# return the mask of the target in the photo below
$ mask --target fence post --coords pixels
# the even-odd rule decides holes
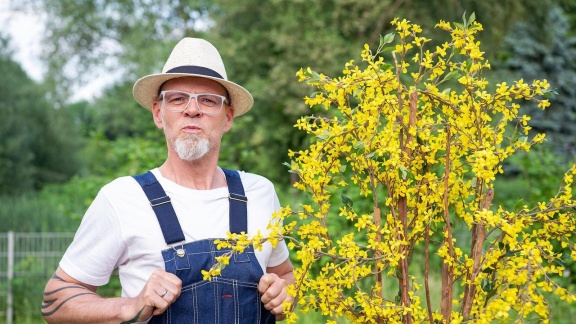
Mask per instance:
[[[8,258],[7,263],[8,267],[7,272],[8,289],[7,294],[7,305],[6,316],[7,324],[13,324],[13,301],[12,282],[14,275],[14,232],[9,230],[8,235],[7,254]]]

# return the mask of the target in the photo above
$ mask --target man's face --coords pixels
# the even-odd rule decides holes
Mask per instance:
[[[167,141],[169,150],[175,152],[181,159],[189,161],[200,159],[209,153],[218,154],[222,135],[231,128],[234,113],[232,108],[225,105],[221,111],[214,115],[203,114],[198,109],[196,101],[192,99],[184,112],[174,112],[162,107],[162,101],[156,101],[153,106],[153,112],[155,124],[164,131]],[[195,94],[204,93],[228,96],[225,88],[217,82],[207,79],[191,77],[184,77],[166,81],[160,91],[171,90],[177,90]]]

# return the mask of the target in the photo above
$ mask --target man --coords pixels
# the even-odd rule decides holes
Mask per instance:
[[[205,281],[200,271],[209,269],[224,251],[218,250],[213,243],[213,238],[225,238],[227,232],[265,233],[273,212],[280,207],[272,183],[259,175],[222,169],[217,166],[222,135],[232,128],[233,119],[248,111],[254,102],[250,93],[242,87],[228,80],[221,57],[213,45],[203,39],[185,38],[175,46],[161,73],[143,77],[134,84],[133,94],[137,102],[152,112],[155,125],[164,131],[168,150],[167,159],[161,166],[143,175],[119,178],[103,187],[86,213],[72,243],[64,255],[56,272],[46,285],[42,309],[43,317],[50,323],[270,323],[283,318],[282,303],[289,299],[285,287],[293,281],[292,265],[284,241],[273,248],[268,242],[260,252],[251,247],[243,253],[233,256],[221,275]],[[97,287],[106,285],[114,268],[118,268],[122,289],[122,298],[103,298],[96,294]]]

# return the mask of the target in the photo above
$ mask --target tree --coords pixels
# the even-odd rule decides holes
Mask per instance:
[[[576,129],[573,125],[576,121],[576,36],[569,36],[570,25],[564,13],[560,7],[555,7],[548,12],[546,23],[542,28],[529,22],[515,24],[506,39],[506,44],[510,51],[510,55],[504,63],[507,68],[529,82],[537,78],[546,78],[558,95],[551,98],[551,108],[543,111],[532,105],[528,105],[529,113],[532,117],[531,124],[536,132],[545,132],[548,136],[548,141],[558,155],[563,157],[562,161],[572,160],[576,155]]]
[[[58,182],[65,181],[78,170],[79,165],[75,152],[80,144],[75,132],[75,124],[68,121],[67,111],[54,109],[45,98],[46,94],[42,86],[30,79],[18,64],[11,59],[11,51],[0,51],[0,74],[4,76],[0,81],[0,92],[4,95],[0,99],[0,108],[4,114],[0,121],[0,137],[2,141],[0,148],[0,194],[15,193],[35,188],[47,182]],[[8,40],[0,39],[3,45],[2,49],[8,48]]]
[[[299,263],[295,270],[295,284],[288,289],[303,312],[314,310],[328,316],[331,324],[344,317],[355,323],[446,323],[506,321],[510,318],[548,320],[550,313],[544,294],[552,291],[569,303],[576,302],[576,296],[556,281],[564,271],[562,264],[563,251],[576,261],[576,247],[570,239],[576,232],[572,191],[576,165],[567,171],[558,193],[547,201],[529,202],[512,211],[493,204],[495,176],[503,172],[501,163],[518,151],[528,151],[546,138],[544,134],[529,135],[529,118],[520,107],[525,101],[534,102],[543,110],[549,106],[550,85],[545,81],[500,83],[490,92],[485,74],[489,67],[475,35],[483,28],[472,15],[461,23],[440,22],[436,27],[450,33],[452,40],[433,50],[429,48],[430,40],[421,35],[421,27],[406,20],[394,19],[395,33],[384,36],[375,51],[365,44],[361,64],[350,60],[339,77],[330,77],[309,68],[298,73],[300,79],[315,87],[316,91],[305,99],[307,105],[327,111],[299,119],[296,125],[316,140],[304,150],[291,152],[290,170],[300,177],[295,187],[309,194],[313,202],[294,208],[286,205],[278,215],[285,224],[272,223],[270,235],[229,235],[230,240],[218,242],[220,247],[232,249],[204,276],[218,275],[227,258],[251,243],[258,247],[266,240],[273,244],[284,238],[296,253]],[[439,267],[440,290],[434,299],[430,286],[434,267]],[[329,224],[340,217],[353,225],[347,229],[330,230]],[[398,290],[386,291],[383,286],[386,278],[394,278]],[[338,192],[360,193],[355,196],[336,196]],[[288,322],[296,322],[297,313],[289,313]],[[309,270],[319,263],[321,268],[318,273]],[[432,299],[441,301],[438,308],[433,308]]]
[[[47,65],[46,81],[51,87],[56,99],[63,101],[81,84],[101,74],[113,74],[118,76],[118,82],[131,81],[145,74],[158,72],[174,43],[183,37],[200,34],[207,19],[205,15],[209,1],[195,0],[184,2],[177,1],[169,2],[133,0],[100,1],[96,0],[82,1],[47,1],[25,0],[11,4],[18,10],[43,13],[45,17],[45,41],[42,49],[43,57]]]

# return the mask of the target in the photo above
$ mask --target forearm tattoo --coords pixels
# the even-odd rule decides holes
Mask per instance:
[[[44,296],[42,306],[42,316],[50,316],[57,312],[65,303],[77,297],[84,295],[91,294],[95,295],[95,293],[80,285],[76,284],[72,284],[68,286],[61,287],[52,291],[48,291],[44,292]],[[80,289],[81,291],[77,293],[62,300],[62,298],[54,297],[52,296],[56,293],[63,290],[67,290],[68,289]],[[50,280],[56,280],[64,282],[64,280],[55,274],[51,278]]]

